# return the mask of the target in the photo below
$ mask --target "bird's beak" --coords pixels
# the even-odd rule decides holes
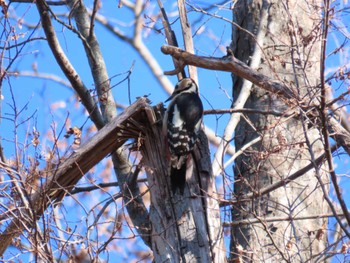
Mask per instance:
[[[174,96],[174,92],[167,100],[164,101],[166,102],[170,101]]]
[[[177,88],[178,88],[178,85],[176,85],[172,94],[165,102],[168,102],[169,101],[175,96]]]

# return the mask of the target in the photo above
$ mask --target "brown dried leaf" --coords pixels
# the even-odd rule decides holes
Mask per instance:
[[[2,10],[0,11],[4,14],[5,18],[8,18],[8,7],[5,1],[1,0],[0,3]]]
[[[78,127],[74,126],[73,128],[69,128],[65,135],[64,136],[65,138],[69,138],[71,136],[69,135],[74,135],[76,139],[77,138],[80,138],[81,136],[81,131]]]
[[[19,236],[18,238],[16,238],[13,242],[14,246],[16,247],[20,247],[21,245],[21,240]]]
[[[317,230],[316,239],[319,240],[323,239],[324,235],[325,235],[326,227],[326,223],[323,223],[322,227],[321,228]]]
[[[80,145],[81,143],[81,142],[80,138],[74,138],[73,144],[76,145]]]
[[[295,238],[293,236],[288,242],[286,245],[286,249],[290,251],[292,247],[295,242]]]
[[[235,259],[234,263],[243,263],[243,254],[244,250],[242,246],[241,245],[237,245],[236,247],[236,251],[238,255],[239,256]]]
[[[75,126],[71,129],[73,129],[73,132],[75,136],[80,138],[81,136],[81,130],[77,127]]]
[[[340,253],[345,254],[347,253],[348,245],[344,243],[345,244],[342,244],[341,248]]]
[[[33,146],[35,146],[35,147],[39,145],[40,144],[40,140],[37,138],[33,138],[31,142],[32,142]]]
[[[117,221],[115,225],[115,228],[118,233],[121,233],[122,232],[123,220],[124,218],[122,214],[118,214],[117,219]]]
[[[32,143],[35,147],[40,144],[39,138],[40,136],[40,132],[37,131],[35,127],[33,127],[33,138],[31,142],[32,142]]]

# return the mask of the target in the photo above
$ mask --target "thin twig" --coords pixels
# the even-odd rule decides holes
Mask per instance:
[[[230,108],[232,109],[218,109],[206,110],[204,111],[204,115],[210,115],[212,114],[217,115],[221,114],[238,113],[254,114],[271,115],[279,117],[284,116],[284,117],[288,117],[296,113],[292,112],[288,112],[290,113],[284,112],[280,112],[272,110],[263,110],[246,108],[242,108],[238,109],[234,108],[235,109]]]
[[[325,0],[325,14],[323,24],[323,30],[321,46],[321,63],[320,70],[321,92],[321,101],[320,103],[321,113],[322,131],[323,135],[325,152],[330,175],[337,198],[344,214],[348,225],[350,225],[350,214],[347,208],[347,206],[343,198],[338,182],[336,174],[334,169],[333,160],[331,152],[329,139],[327,111],[328,111],[326,99],[326,93],[325,78],[324,74],[325,70],[327,39],[329,22],[330,2],[329,0]]]
[[[201,56],[194,55],[179,48],[174,47],[170,46],[162,46],[161,51],[165,54],[170,55],[175,58],[179,60],[183,60],[185,65],[194,65],[194,66],[213,70],[217,70],[234,73],[238,76],[248,80],[254,84],[274,94],[279,95],[283,99],[289,100],[288,104],[294,105],[296,101],[300,101],[299,96],[293,91],[291,87],[286,86],[279,81],[274,80],[267,76],[251,68],[231,55],[228,55],[221,58],[217,58]],[[164,74],[168,74],[165,71]]]
[[[121,185],[117,182],[113,182],[109,183],[101,183],[93,186],[83,187],[76,187],[68,194],[71,195],[83,192],[90,192],[96,190],[98,190],[102,188],[114,187],[118,187]],[[147,182],[147,179],[141,179],[137,180],[137,183],[142,183]]]
[[[48,43],[55,58],[61,69],[72,85],[80,97],[83,104],[89,113],[91,118],[95,125],[99,128],[103,127],[104,123],[100,112],[97,107],[96,103],[92,97],[73,66],[68,59],[65,54],[61,47],[56,35],[56,32],[52,24],[49,8],[44,0],[37,0],[36,4],[41,17],[42,24]]]
[[[167,41],[168,44],[175,47],[178,47],[178,42],[174,33],[171,28],[167,14],[161,0],[157,0],[162,15],[161,17],[165,33]],[[173,62],[174,64],[176,69],[179,69],[172,75],[175,75],[176,74],[179,80],[186,77],[186,74],[183,68],[177,60],[173,58]]]
[[[302,216],[288,217],[290,216],[284,217],[266,217],[262,220],[267,223],[270,222],[285,222],[299,220],[306,220],[323,218],[327,218],[334,217],[334,213],[331,213],[327,214],[320,214],[314,215]],[[239,225],[248,225],[261,222],[257,219],[242,219],[244,220],[240,220],[229,222],[223,222],[223,226],[225,227],[229,227]],[[339,212],[338,216],[343,217],[344,215],[340,213]]]
[[[58,6],[66,5],[68,3],[65,1],[46,1],[47,5]],[[33,4],[33,1],[31,0],[10,0],[10,3],[26,3]]]
[[[223,167],[223,169],[224,169],[230,165],[230,164],[234,162],[236,158],[240,156],[240,155],[244,153],[244,151],[256,143],[260,141],[261,141],[262,138],[261,137],[257,137],[249,142],[243,146],[237,151],[235,153],[228,161],[226,161]]]
[[[33,41],[44,40],[48,40],[44,37],[35,37],[27,39],[24,41],[20,42],[13,45],[8,46],[4,47],[5,46],[0,46],[0,49],[4,49],[7,50],[17,47],[21,46]]]
[[[302,176],[307,172],[312,169],[316,167],[316,168],[324,162],[325,158],[325,154],[323,154],[309,164],[300,169],[286,178],[279,181],[273,184],[254,192],[249,193],[246,195],[240,198],[240,200],[246,201],[256,197],[265,195],[283,186],[285,186],[296,179]],[[221,200],[221,202],[220,206],[221,206],[231,205],[236,203],[239,201],[236,199],[232,199],[230,200]],[[331,147],[331,151],[335,151],[340,147],[339,145],[335,145]]]
[[[41,79],[50,80],[66,87],[72,89],[72,84],[65,79],[61,78],[58,76],[57,75],[40,72],[32,71],[17,71],[13,72],[8,72],[8,75],[18,77],[31,77]]]

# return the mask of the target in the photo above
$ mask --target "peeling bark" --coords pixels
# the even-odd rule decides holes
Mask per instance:
[[[148,174],[148,179],[151,196],[150,218],[152,225],[152,248],[154,255],[155,262],[226,262],[226,257],[223,245],[223,236],[220,218],[219,204],[215,196],[215,186],[211,171],[210,157],[207,138],[202,131],[191,161],[187,164],[187,181],[183,195],[176,193],[174,196],[171,192],[169,170],[169,161],[166,157],[166,150],[162,133],[160,108],[153,116],[157,115],[153,124],[150,128],[146,130],[144,145],[141,149],[144,166]]]

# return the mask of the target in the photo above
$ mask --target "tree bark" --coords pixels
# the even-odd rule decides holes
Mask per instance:
[[[269,115],[247,113],[240,121],[235,132],[235,145],[238,150],[257,137],[261,138],[260,142],[256,143],[237,158],[234,170],[235,175],[234,194],[239,202],[232,210],[232,222],[243,220],[254,220],[253,224],[239,224],[232,227],[231,258],[243,262],[283,261],[296,262],[319,261],[323,260],[327,234],[318,235],[327,225],[327,219],[316,217],[320,214],[327,214],[328,206],[323,197],[328,194],[326,167],[313,169],[294,181],[263,196],[259,196],[259,190],[286,178],[311,162],[323,152],[323,139],[320,135],[319,129],[315,124],[306,122],[304,113],[300,110],[300,117],[289,118]],[[258,51],[261,55],[258,71],[282,82],[293,90],[297,90],[300,98],[310,104],[316,99],[320,91],[317,87],[320,81],[321,19],[319,1],[240,0],[235,3],[234,12],[234,22],[245,30],[240,29],[234,26],[232,48],[236,57],[249,65]],[[244,107],[260,110],[274,110],[282,112],[288,108],[288,104],[274,93],[268,92],[252,84],[250,96]],[[245,81],[234,76],[233,95],[237,97]],[[240,197],[252,192],[256,193],[250,201],[239,201]],[[293,219],[299,216],[313,216],[316,218],[305,221]],[[274,222],[273,218],[288,216],[291,220]],[[263,34],[262,42],[256,44],[258,34]],[[321,184],[325,186],[322,191]]]
[[[143,158],[142,163],[148,175],[148,180],[151,197],[150,218],[152,231],[151,235],[152,241],[152,249],[155,262],[226,262],[226,256],[223,243],[223,233],[220,220],[220,213],[219,206],[216,195],[215,184],[211,171],[210,156],[208,146],[208,141],[203,131],[201,133],[196,147],[192,156],[192,161],[188,162],[187,167],[187,181],[183,195],[178,192],[172,195],[170,184],[169,165],[169,161],[166,156],[167,151],[162,132],[161,121],[161,108],[154,110],[150,108],[147,111],[149,115],[155,116],[153,124],[142,131],[145,133],[143,145],[141,151]]]

